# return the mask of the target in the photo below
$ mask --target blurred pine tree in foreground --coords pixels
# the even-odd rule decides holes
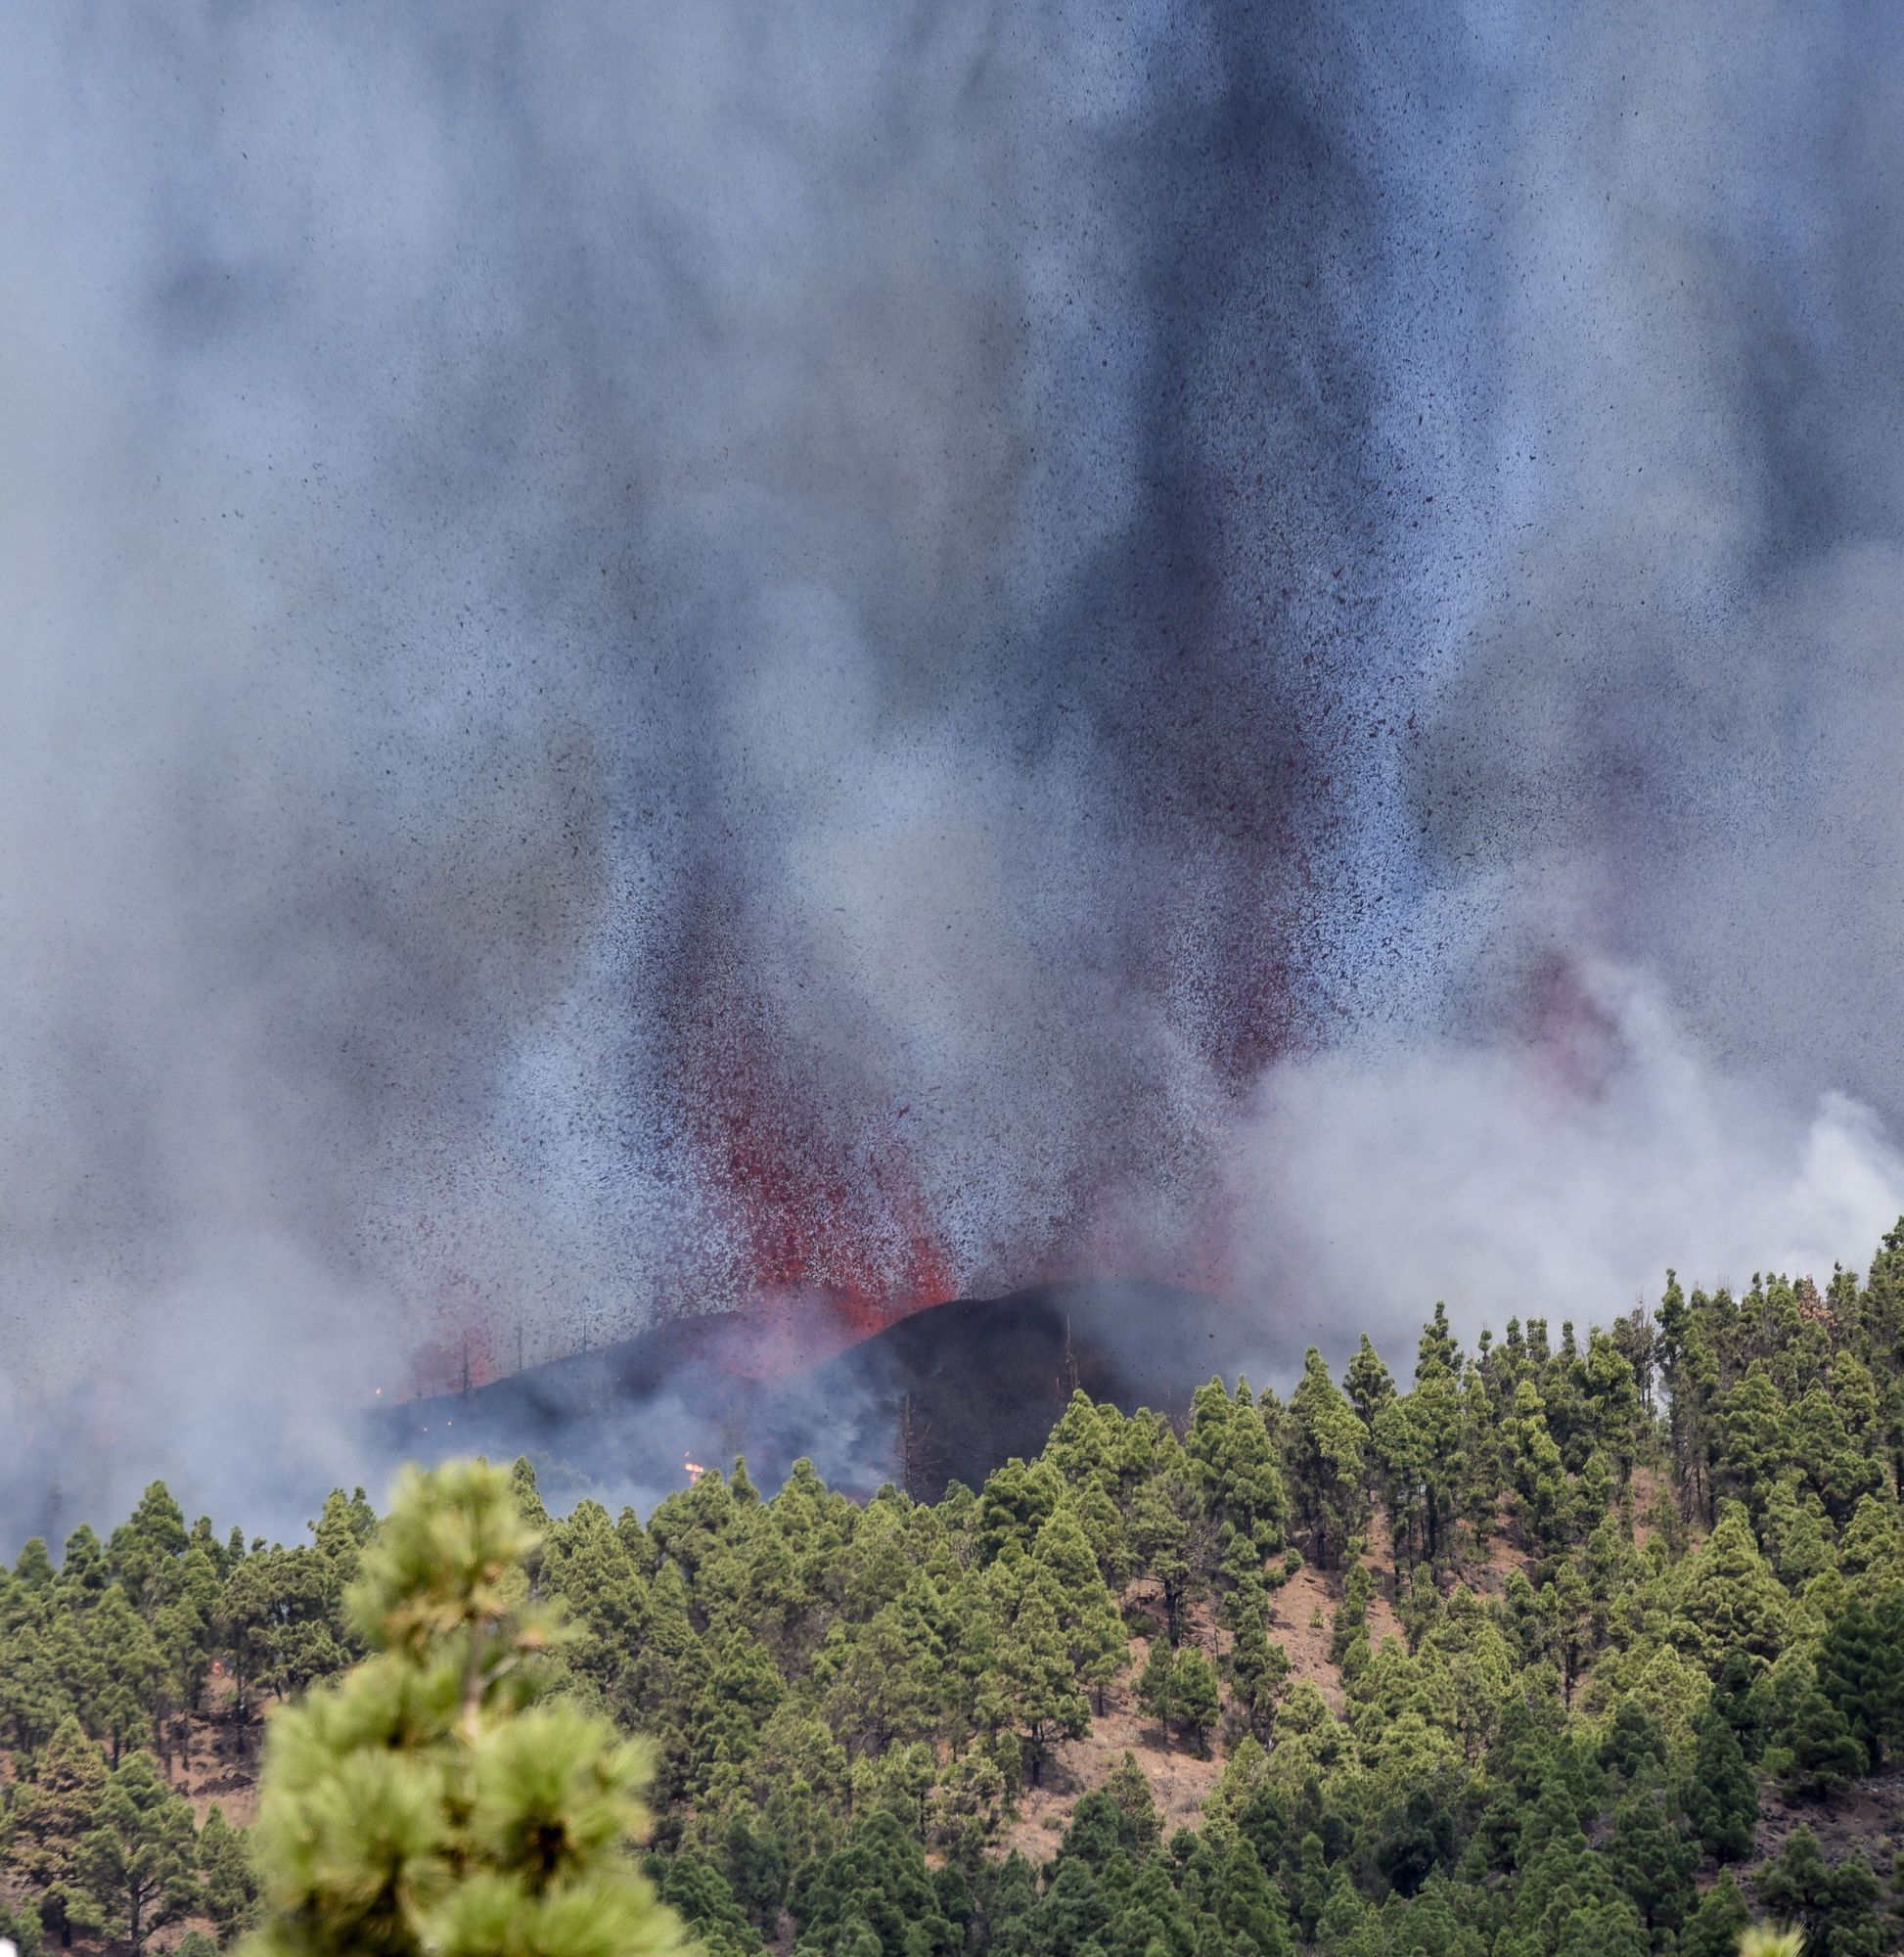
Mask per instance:
[[[631,1849],[646,1834],[647,1754],[600,1718],[549,1695],[558,1680],[547,1657],[563,1633],[549,1613],[531,1601],[523,1564],[538,1542],[516,1504],[507,1471],[469,1461],[406,1477],[392,1514],[365,1556],[349,1605],[371,1657],[273,1719],[255,1846],[267,1904],[263,1925],[248,1946],[255,1957],[629,1957],[678,1948],[684,1933],[633,1863]]]

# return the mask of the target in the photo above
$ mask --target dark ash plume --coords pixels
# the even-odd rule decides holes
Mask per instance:
[[[1076,1272],[1224,1285],[1292,1353],[1327,1301],[1384,1331],[1445,1295],[1471,1315],[1520,1290],[1529,1251],[1567,1309],[1619,1310],[1663,1265],[1859,1254],[1904,1203],[1884,1121],[1904,1112],[1896,1013],[1899,466],[1895,101],[1904,32],[1886,8],[1635,7],[1557,25],[1534,8],[1384,18],[1332,5],[1099,10],[704,4],[664,20],[602,6],[205,4],[28,20],[0,82],[9,342],[0,562],[13,682],[0,731],[3,1414],[60,1409],[23,1450],[11,1509],[109,1504],[158,1471],[221,1498],[275,1461],[297,1492],[355,1458],[334,1410],[511,1362],[776,1290],[826,1291],[849,1316]],[[1594,1237],[1552,1228],[1565,1189]]]

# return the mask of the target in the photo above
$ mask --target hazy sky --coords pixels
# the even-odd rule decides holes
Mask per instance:
[[[8,710],[0,716],[0,1419],[56,1407],[68,1489],[169,1474],[227,1499],[265,1456],[307,1480],[350,1465],[333,1415],[472,1326],[507,1357],[745,1297],[761,1281],[929,1295],[1082,1268],[1221,1279],[1290,1351],[1341,1326],[1621,1309],[1671,1261],[1696,1278],[1860,1259],[1904,1204],[1900,938],[1904,301],[1904,20],[1888,5],[1101,6],[307,4],[28,6],[0,77],[0,499]],[[14,1478],[43,1490],[45,1440]]]

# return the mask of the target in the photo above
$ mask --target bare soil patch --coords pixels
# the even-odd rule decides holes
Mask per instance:
[[[1177,1740],[1166,1741],[1157,1723],[1136,1706],[1135,1683],[1149,1655],[1150,1640],[1133,1638],[1133,1662],[1106,1694],[1106,1713],[1093,1716],[1091,1732],[1083,1739],[1061,1742],[1044,1767],[1040,1785],[1020,1795],[1019,1818],[1003,1833],[1002,1849],[1021,1851],[1035,1866],[1049,1860],[1057,1851],[1078,1798],[1100,1786],[1129,1751],[1144,1772],[1162,1819],[1165,1838],[1183,1826],[1193,1826],[1224,1764],[1212,1745],[1209,1758],[1201,1756]],[[1205,1613],[1194,1614],[1184,1640],[1214,1653],[1217,1630]],[[1205,1617],[1201,1636],[1196,1616]]]

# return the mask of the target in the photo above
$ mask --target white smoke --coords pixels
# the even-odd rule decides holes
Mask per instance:
[[[214,5],[26,10],[0,72],[1,582],[8,688],[0,752],[0,1410],[11,1432],[0,1520],[107,1512],[159,1471],[194,1504],[350,1468],[348,1410],[445,1325],[535,1357],[732,1296],[736,1227],[680,1119],[703,1045],[746,1031],[782,1065],[839,1169],[873,1133],[900,1136],[966,1285],[1002,1290],[1062,1257],[1170,1248],[1225,1195],[1271,1348],[1336,1324],[1622,1308],[1670,1262],[1704,1277],[1859,1258],[1897,1211],[1898,1016],[1900,476],[1896,10],[1673,5],[1429,8],[1374,33],[1348,9],[697,5],[665,16],[598,4]],[[1592,973],[1583,1054],[1525,1016],[1543,958]]]
[[[1744,1286],[1757,1270],[1827,1277],[1837,1262],[1856,1263],[1904,1213],[1904,1157],[1870,1109],[1835,1091],[1796,1111],[1776,1090],[1718,1069],[1666,1006],[1655,979],[1602,966],[1582,975],[1587,1029],[1571,1041],[1355,1043],[1273,1070],[1228,1164],[1235,1204],[1252,1226],[1246,1291],[1271,1301],[1276,1321],[1338,1353],[1364,1328],[1406,1344],[1438,1298],[1468,1334],[1530,1315],[1600,1325],[1658,1294],[1669,1265],[1688,1284]]]

